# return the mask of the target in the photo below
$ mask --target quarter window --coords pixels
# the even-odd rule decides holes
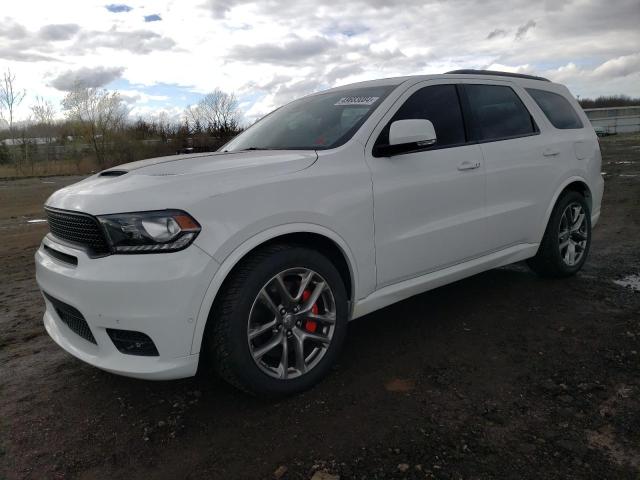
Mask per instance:
[[[583,125],[575,110],[569,102],[561,95],[548,91],[536,89],[525,89],[542,110],[553,126],[559,129],[581,129]]]
[[[390,125],[393,121],[409,119],[424,119],[429,120],[433,123],[437,138],[436,148],[461,144],[465,143],[465,129],[461,110],[455,85],[435,85],[420,89],[410,96],[395,114],[378,138],[377,144],[388,144],[388,138]]]
[[[513,89],[507,86],[491,85],[467,84],[465,87],[470,107],[473,113],[473,124],[478,140],[485,141],[498,140],[530,135],[539,132],[531,115]]]

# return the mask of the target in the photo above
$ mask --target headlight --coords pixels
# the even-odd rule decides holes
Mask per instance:
[[[171,252],[181,250],[189,246],[200,232],[201,228],[197,221],[185,212],[178,210],[162,210],[145,212],[105,215],[97,217],[105,230],[113,253],[150,253]]]

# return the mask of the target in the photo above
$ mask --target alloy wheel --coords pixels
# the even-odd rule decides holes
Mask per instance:
[[[588,236],[586,213],[582,205],[574,201],[566,207],[561,215],[558,239],[560,255],[566,265],[572,267],[578,264],[584,255],[587,244]]]
[[[279,273],[270,279],[260,290],[253,302],[248,321],[247,336],[251,356],[260,369],[269,376],[283,380],[295,378],[307,373],[319,363],[326,353],[331,343],[335,329],[336,317],[336,307],[333,293],[328,283],[316,272],[307,268],[292,268]]]

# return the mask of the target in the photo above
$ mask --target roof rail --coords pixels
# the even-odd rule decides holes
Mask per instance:
[[[511,77],[529,79],[550,82],[550,80],[543,77],[523,74],[508,72],[485,70],[461,69],[447,72],[445,74],[459,74],[482,75],[489,75]]]

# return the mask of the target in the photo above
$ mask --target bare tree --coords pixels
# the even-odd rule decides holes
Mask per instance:
[[[26,90],[21,90],[16,87],[15,82],[16,77],[9,68],[7,71],[3,73],[3,78],[0,84],[0,113],[4,117],[3,111],[6,111],[8,115],[8,119],[4,119],[7,121],[10,131],[13,137],[13,127],[15,110],[23,101],[26,95]]]
[[[185,111],[185,115],[189,122],[195,125],[200,125],[206,128],[211,132],[224,134],[234,132],[238,129],[240,117],[240,112],[237,97],[232,93],[227,93],[219,89],[205,95],[195,106],[188,106]]]
[[[37,95],[35,103],[30,106],[32,120],[34,124],[37,135],[44,138],[46,143],[46,160],[49,161],[51,144],[54,136],[56,110],[52,102]]]
[[[122,129],[125,123],[128,112],[123,100],[117,91],[112,92],[102,89],[78,86],[68,93],[62,101],[62,105],[68,119],[77,123],[83,136],[91,145],[95,153],[98,164],[102,169],[106,164],[106,150],[115,133]]]
[[[30,106],[32,113],[33,119],[36,124],[47,124],[45,125],[53,124],[56,111],[52,102],[43,98],[44,97],[36,96],[36,97],[35,103]]]
[[[171,128],[171,123],[168,115],[166,111],[162,111],[158,114],[157,121],[157,125],[158,133],[160,136],[163,144],[167,143]]]

